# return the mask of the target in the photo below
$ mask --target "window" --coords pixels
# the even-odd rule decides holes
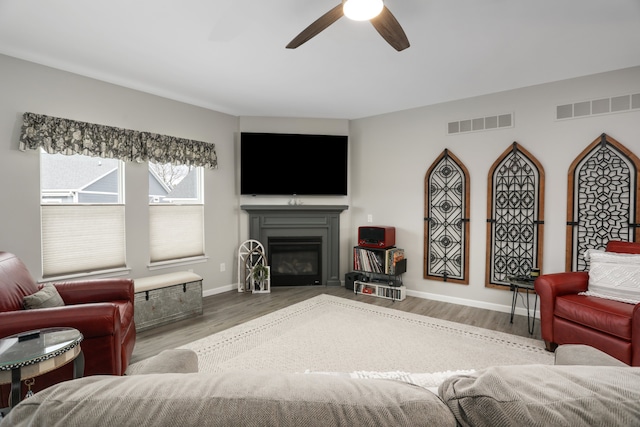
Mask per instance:
[[[542,244],[544,217],[544,171],[540,163],[528,152],[514,142],[511,148],[507,149],[496,161],[489,172],[488,183],[487,256],[486,287],[509,289],[508,276],[529,275],[532,268],[542,269]]]
[[[149,196],[150,244],[150,263],[159,263],[188,258],[204,256],[204,210],[202,192],[202,182],[203,168],[199,167],[149,162]]]
[[[40,159],[42,242],[43,277],[55,277],[121,268],[125,268],[125,214],[123,188],[123,164],[120,160],[78,155],[48,154],[41,150]]]
[[[151,166],[149,193],[151,200],[151,258],[157,262],[204,255],[202,181],[203,167],[217,169],[217,156],[214,144],[148,132],[144,132],[25,112],[23,116],[19,150],[41,150],[41,197],[43,276],[78,275],[85,273],[125,268],[125,212],[123,186],[123,162],[153,161],[161,165],[166,163],[190,165],[186,166],[166,166],[168,173],[179,172],[180,176],[162,175],[164,166]]]

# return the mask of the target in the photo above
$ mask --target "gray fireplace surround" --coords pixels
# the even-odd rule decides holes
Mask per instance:
[[[322,241],[322,254],[321,261],[322,279],[321,284],[329,286],[341,286],[339,267],[340,261],[340,214],[349,207],[345,205],[241,205],[241,209],[249,213],[249,238],[260,241],[267,249],[269,237],[320,237]]]

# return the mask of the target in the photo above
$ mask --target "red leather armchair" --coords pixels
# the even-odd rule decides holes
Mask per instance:
[[[84,376],[103,374],[123,375],[126,370],[135,345],[136,333],[134,321],[134,287],[132,279],[103,279],[53,283],[65,304],[60,307],[23,310],[23,297],[36,293],[40,288],[35,282],[20,259],[10,253],[0,251],[0,338],[26,331],[50,327],[71,327],[79,330],[84,336],[81,346],[85,359]],[[60,368],[36,378],[32,390],[35,392],[55,383],[72,378],[72,364],[68,364]],[[0,387],[0,401],[6,405],[10,389],[8,385]]]
[[[541,275],[535,282],[535,289],[540,299],[541,334],[548,351],[554,351],[557,346],[563,344],[585,344],[598,349],[632,366],[640,366],[640,304],[635,305],[591,296],[578,295],[579,292],[588,291],[588,272],[566,272],[562,273]],[[640,254],[640,243],[616,241],[611,241],[607,244],[606,251],[611,252]]]

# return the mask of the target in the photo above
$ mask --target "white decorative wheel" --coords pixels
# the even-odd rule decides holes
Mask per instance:
[[[266,266],[265,252],[263,246],[259,241],[250,239],[241,244],[238,251],[238,292],[251,291],[251,273],[255,265],[259,264]]]

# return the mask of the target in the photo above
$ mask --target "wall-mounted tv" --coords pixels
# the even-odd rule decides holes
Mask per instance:
[[[240,141],[241,195],[321,195],[342,196],[347,194],[348,136],[268,133],[254,133],[242,132]]]

